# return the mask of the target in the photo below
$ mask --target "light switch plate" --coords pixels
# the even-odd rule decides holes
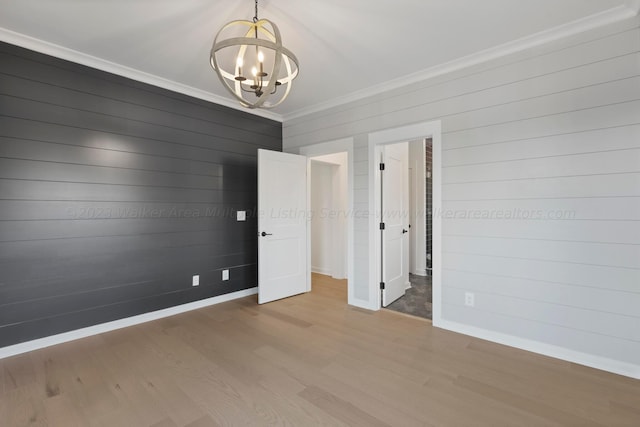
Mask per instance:
[[[226,269],[222,271],[222,280],[224,281],[229,280],[229,271],[230,270]]]
[[[192,279],[192,286],[199,286],[199,275],[194,275]]]
[[[237,221],[246,221],[246,211],[237,211]]]

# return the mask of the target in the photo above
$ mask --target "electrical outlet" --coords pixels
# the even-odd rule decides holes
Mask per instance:
[[[192,286],[199,286],[199,275],[194,275],[192,278]]]
[[[465,305],[470,307],[474,307],[475,305],[475,297],[474,293],[469,292],[465,292]]]
[[[246,211],[237,211],[237,221],[246,221]]]
[[[226,269],[222,271],[222,280],[225,281],[229,280],[229,271],[230,270]]]

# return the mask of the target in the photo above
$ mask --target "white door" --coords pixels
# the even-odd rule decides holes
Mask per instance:
[[[307,158],[303,156],[259,149],[258,156],[258,300],[260,304],[310,291],[310,274],[307,265]]]
[[[385,225],[382,235],[382,275],[384,286],[382,293],[382,304],[385,308],[394,301],[404,295],[406,289],[409,285],[409,215],[408,162],[408,142],[383,146],[383,160],[385,167],[381,173],[382,191],[382,221]]]

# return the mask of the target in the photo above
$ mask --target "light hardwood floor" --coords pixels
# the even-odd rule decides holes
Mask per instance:
[[[251,297],[6,359],[0,361],[0,426],[138,426],[175,427],[274,425],[297,426],[418,426],[422,425],[489,426],[640,426],[640,381],[610,374],[434,328],[428,322],[387,311],[373,313],[346,306],[346,283],[315,275],[313,292],[259,307]]]

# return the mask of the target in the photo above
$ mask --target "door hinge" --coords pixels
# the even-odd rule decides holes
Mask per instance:
[[[384,224],[383,222],[379,224],[379,229],[381,230],[385,230],[385,222]]]
[[[380,282],[380,288],[381,290],[385,290],[385,284],[384,282]]]
[[[384,163],[380,163],[379,166],[380,170],[383,171],[385,170],[385,165]]]

